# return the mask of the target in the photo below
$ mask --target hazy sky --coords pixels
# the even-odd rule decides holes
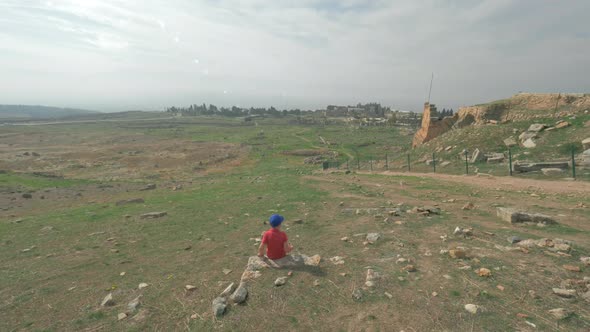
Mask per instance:
[[[78,0],[0,0],[0,104],[38,104],[87,108],[108,111],[132,109],[156,109],[168,106],[202,102],[220,105],[295,107],[306,108],[374,101],[399,108],[418,110],[427,97],[431,71],[435,75],[432,101],[441,107],[466,105],[506,97],[518,92],[590,92],[590,1],[511,0],[384,1],[334,0]]]

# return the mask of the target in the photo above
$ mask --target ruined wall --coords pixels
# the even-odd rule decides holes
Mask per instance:
[[[425,103],[424,108],[421,127],[416,133],[414,137],[412,146],[415,147],[428,141],[438,136],[451,129],[455,121],[453,117],[446,117],[440,120],[437,115],[436,108],[433,104]]]

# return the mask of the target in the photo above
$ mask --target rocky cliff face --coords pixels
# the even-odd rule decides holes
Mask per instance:
[[[417,132],[413,141],[414,147],[433,139],[452,129],[456,129],[471,125],[482,125],[490,123],[499,123],[509,121],[518,121],[550,117],[559,118],[586,110],[590,110],[590,94],[544,94],[520,93],[508,99],[481,105],[463,107],[452,117],[438,118],[431,109],[435,105],[425,104],[421,128]]]

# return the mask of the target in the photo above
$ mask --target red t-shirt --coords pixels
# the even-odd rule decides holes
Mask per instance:
[[[285,257],[286,255],[284,246],[288,239],[286,233],[274,228],[272,228],[265,232],[262,239],[262,244],[267,244],[267,257],[271,259],[279,259]]]

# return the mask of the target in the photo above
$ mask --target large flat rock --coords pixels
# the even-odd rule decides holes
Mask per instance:
[[[497,216],[503,220],[509,222],[513,224],[522,223],[534,223],[551,224],[555,224],[558,222],[551,217],[546,215],[535,213],[531,213],[522,211],[512,208],[507,208],[497,207]]]
[[[544,168],[556,168],[565,170],[569,167],[569,163],[566,161],[558,161],[556,162],[517,162],[513,164],[513,171],[522,173],[527,172],[539,171]]]

